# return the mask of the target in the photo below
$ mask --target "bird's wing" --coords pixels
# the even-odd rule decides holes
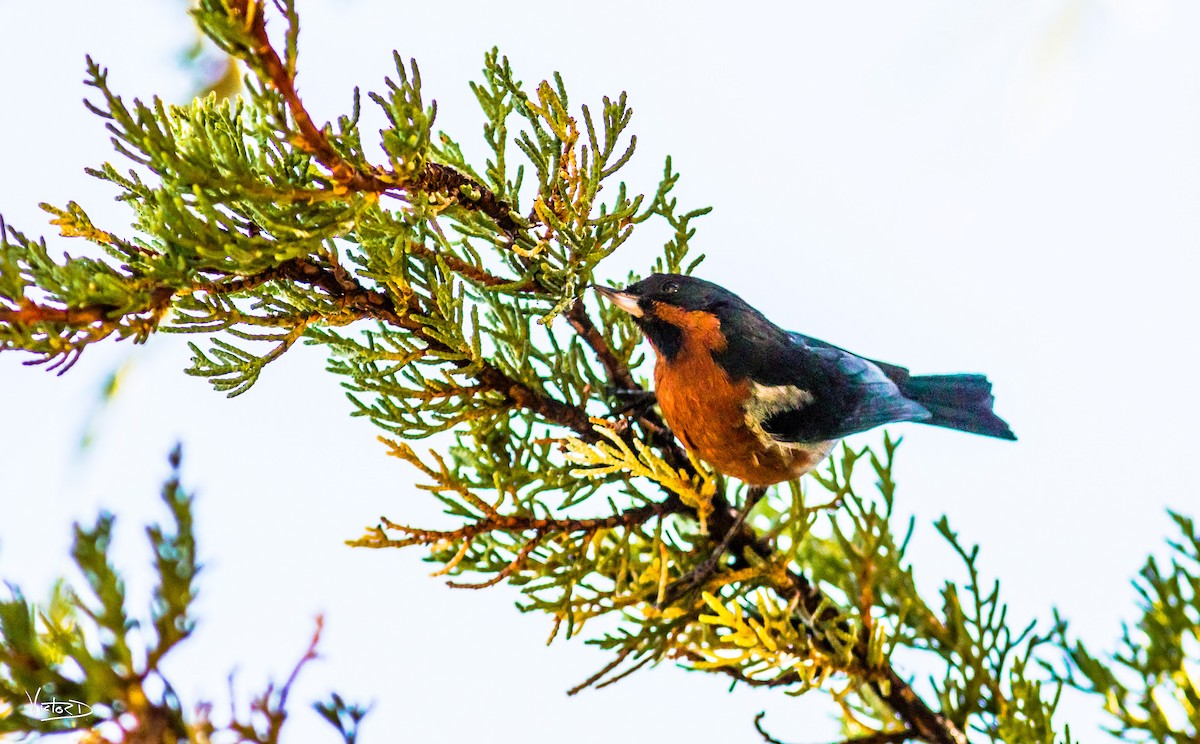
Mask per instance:
[[[833,345],[801,334],[789,333],[791,347],[786,354],[786,365],[774,364],[774,369],[751,375],[753,395],[765,405],[750,404],[748,411],[758,419],[763,431],[780,443],[812,443],[834,440],[890,422],[928,420],[932,414],[924,407],[904,397],[893,378],[904,380],[908,372],[903,368],[871,361]],[[780,391],[784,388],[798,392],[785,396]]]
[[[903,386],[910,376],[909,370],[904,367],[859,356],[845,349],[816,338],[792,331],[788,331],[788,337],[806,347],[834,350],[843,354],[862,359],[878,367],[885,375],[899,386]]]

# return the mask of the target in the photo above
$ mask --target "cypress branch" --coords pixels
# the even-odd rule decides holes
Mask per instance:
[[[351,545],[374,548],[422,546],[452,586],[478,588],[509,582],[522,592],[521,609],[551,616],[551,637],[579,635],[592,619],[608,620],[590,639],[613,659],[571,691],[604,686],[664,660],[754,687],[828,693],[850,741],[965,742],[970,731],[994,740],[1047,743],[1059,738],[1050,678],[1037,676],[1047,642],[1063,625],[1012,625],[998,589],[977,569],[978,554],[943,519],[937,529],[965,570],[932,599],[921,596],[906,551],[914,524],[894,525],[894,440],[863,450],[844,448],[821,474],[765,491],[727,482],[687,456],[642,387],[646,354],[633,322],[612,308],[592,306],[583,291],[602,275],[602,263],[650,221],[670,228],[654,270],[689,273],[700,263],[690,244],[707,209],[682,210],[672,194],[680,176],[667,159],[660,181],[642,194],[618,179],[638,150],[626,94],[575,107],[560,75],[526,87],[497,49],[485,55],[482,81],[471,86],[483,114],[487,162],[472,165],[451,135],[433,130],[437,105],[427,103],[418,67],[396,55],[396,75],[368,97],[389,119],[381,135],[386,165],[367,160],[359,131],[360,94],[335,122],[318,126],[298,91],[299,19],[291,2],[277,2],[281,46],[268,34],[268,4],[254,0],[202,0],[192,12],[204,33],[252,72],[240,101],[197,100],[186,106],[125,101],[111,90],[107,70],[88,60],[89,108],[104,122],[129,170],[105,164],[88,172],[116,187],[133,214],[128,234],[95,226],[82,206],[47,207],[61,236],[94,245],[92,256],[52,259],[46,244],[0,223],[0,352],[18,351],[65,371],[89,345],[110,338],[144,341],[156,331],[194,334],[192,369],[229,395],[247,394],[298,341],[323,347],[355,410],[388,433],[386,446],[431,481],[420,487],[443,504],[448,524],[424,528],[384,517]],[[139,672],[125,627],[128,612],[119,575],[106,559],[111,517],[77,533],[77,556],[96,601],[76,607],[94,626],[114,631],[101,661],[75,648],[79,665],[115,690]],[[188,508],[175,485],[168,500],[178,533],[151,528],[161,579],[151,617],[158,645],[145,655],[151,667],[191,633],[196,561]],[[0,659],[14,669],[48,666],[37,637],[64,638],[18,596],[0,609],[14,653]],[[289,683],[258,698],[231,730],[253,741],[275,741],[283,723]],[[1062,681],[1126,701],[1139,692],[1105,676],[1100,662],[1079,646],[1071,660],[1083,674]],[[164,701],[137,710],[139,725],[181,739],[204,727]],[[335,697],[317,709],[349,742],[366,711]],[[1147,568],[1145,597],[1167,606],[1195,572],[1171,583]],[[914,654],[940,670],[926,683],[908,681],[901,671]],[[421,457],[405,442],[441,434],[440,447]],[[1146,621],[1160,655],[1170,654],[1171,634]],[[1130,717],[1121,725],[1163,736],[1167,729]],[[83,683],[60,674],[56,689],[73,690]],[[1150,666],[1130,663],[1154,687]],[[23,718],[15,730],[42,730]]]

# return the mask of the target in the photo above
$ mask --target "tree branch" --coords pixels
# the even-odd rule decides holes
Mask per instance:
[[[527,292],[537,290],[539,286],[534,278],[516,279],[509,279],[495,275],[478,266],[473,265],[451,254],[438,252],[418,243],[411,243],[408,247],[408,253],[427,259],[441,260],[453,271],[482,286],[491,287],[507,286],[512,292]]]
[[[886,661],[878,671],[879,677],[868,681],[872,689],[915,733],[916,737],[933,744],[968,744],[965,735],[955,724],[930,708],[895,671]],[[824,593],[801,574],[789,571],[789,579],[805,611],[810,617],[829,620],[834,612],[832,603]],[[867,636],[860,633],[855,649],[855,655],[861,659],[867,659]]]
[[[402,312],[397,309],[393,301],[388,295],[365,287],[350,275],[334,265],[329,268],[322,267],[306,259],[294,259],[276,268],[279,277],[317,287],[343,302],[347,308],[359,311],[363,316],[398,326],[410,331],[433,350],[452,351],[446,344],[431,336],[423,325],[409,315],[422,313],[415,297],[410,297],[408,307]],[[474,375],[484,387],[501,394],[516,406],[530,410],[549,422],[569,428],[586,441],[595,441],[597,436],[587,414],[582,408],[568,404],[545,395],[514,379],[495,367],[483,362],[475,362],[480,368]],[[463,360],[458,366],[469,366],[472,362]]]
[[[27,328],[42,323],[60,324],[77,328],[107,321],[113,309],[99,306],[76,308],[59,308],[29,303],[15,309],[0,308],[0,322]]]
[[[411,187],[419,191],[444,193],[452,196],[461,204],[467,208],[477,210],[491,217],[504,232],[510,235],[514,234],[522,227],[513,217],[511,207],[493,192],[472,179],[447,166],[435,163],[428,163],[423,171],[415,177],[411,183]],[[471,198],[472,194],[477,194],[476,198]]]
[[[899,744],[917,738],[916,733],[910,730],[903,730],[891,732],[879,732],[863,736],[851,738],[837,744]],[[770,735],[762,725],[762,720],[765,716],[765,712],[759,712],[754,719],[754,726],[756,730],[767,744],[784,744],[783,742]]]
[[[605,370],[610,384],[624,390],[642,390],[641,386],[635,381],[628,368],[620,362],[606,342],[604,338],[589,316],[581,300],[576,300],[570,307],[565,316],[572,327],[586,344],[590,347]]]
[[[149,312],[159,317],[167,308],[175,293],[172,289],[165,287],[158,287],[151,292],[150,302],[144,307],[113,316],[118,308],[111,306],[98,305],[70,308],[59,308],[23,301],[18,308],[12,309],[0,307],[0,322],[26,328],[43,323],[60,324],[67,327],[80,328],[99,323],[116,322],[122,318]]]
[[[364,547],[406,547],[411,545],[470,540],[485,533],[500,532],[519,534],[530,532],[549,534],[554,533],[592,532],[619,527],[631,527],[643,524],[654,518],[686,511],[687,507],[676,497],[671,497],[666,500],[628,509],[606,517],[569,519],[540,518],[529,515],[499,515],[486,517],[454,530],[425,530],[395,523],[381,517],[382,528],[375,528],[377,539],[354,541]],[[409,536],[399,540],[387,538],[385,530],[393,530]]]
[[[444,193],[467,208],[479,211],[491,217],[502,230],[511,235],[521,228],[513,216],[511,207],[485,186],[445,165],[430,163],[419,173],[410,178],[375,167],[364,171],[345,159],[332,144],[323,129],[317,127],[298,94],[294,79],[270,41],[266,28],[265,3],[255,0],[244,0],[244,4],[232,7],[245,23],[248,17],[248,28],[255,44],[252,50],[254,61],[265,77],[264,81],[277,90],[283,98],[296,125],[298,137],[296,144],[328,169],[339,184],[348,191],[382,193],[390,190],[434,192]]]
[[[802,679],[796,672],[790,671],[773,678],[765,679],[746,676],[740,669],[731,666],[708,667],[703,671],[718,672],[731,677],[736,681],[752,687],[759,687],[768,688],[789,686],[800,683]],[[694,662],[707,661],[702,655],[683,650],[677,654],[677,658],[684,658]]]
[[[252,50],[255,61],[266,77],[265,81],[276,89],[284,99],[298,130],[299,138],[294,143],[331,171],[335,179],[348,190],[362,192],[384,192],[399,185],[370,172],[364,173],[344,159],[329,141],[324,132],[316,126],[299,97],[294,80],[271,43],[266,30],[265,3],[258,0],[244,0],[244,5],[230,5],[231,9],[244,19],[249,15],[249,30],[257,45]]]

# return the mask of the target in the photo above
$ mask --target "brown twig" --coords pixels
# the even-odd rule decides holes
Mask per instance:
[[[709,667],[704,670],[724,674],[731,677],[736,681],[752,687],[769,688],[791,686],[799,683],[803,680],[796,672],[790,671],[772,678],[766,679],[750,677],[744,674],[741,669],[731,666],[721,666],[719,667]],[[702,655],[688,651],[682,651],[676,654],[676,658],[683,658],[693,662],[708,661]]]
[[[471,209],[477,210],[491,217],[506,234],[513,235],[522,227],[514,218],[510,206],[491,191],[472,179],[445,165],[429,163],[425,168],[412,182],[412,187],[419,191],[444,193],[454,196],[458,202]]]
[[[930,708],[895,671],[891,666],[885,663],[877,672],[877,677],[867,680],[872,689],[913,731],[911,738],[919,738],[932,744],[966,744],[967,738],[956,725]],[[714,510],[709,520],[710,528],[718,534],[732,535],[731,539],[723,541],[734,556],[740,556],[746,549],[765,559],[771,558],[775,552],[774,547],[738,518],[719,491],[714,501]],[[805,623],[809,628],[832,621],[836,616],[836,606],[824,593],[801,574],[789,570],[788,577],[793,596],[804,612]],[[867,659],[867,637],[860,635],[855,650],[856,658]]]
[[[584,342],[590,347],[605,370],[610,384],[625,390],[641,390],[641,386],[636,382],[628,368],[617,358],[588,314],[582,300],[577,300],[569,309],[565,316],[572,327]]]
[[[234,696],[234,679],[231,673],[228,679],[230,698],[230,721],[228,728],[240,737],[239,741],[247,741],[277,743],[288,714],[286,706],[289,695],[303,668],[310,662],[317,658],[317,650],[323,628],[323,616],[318,615],[316,619],[316,627],[306,651],[293,668],[288,678],[275,697],[275,684],[269,684],[265,692],[255,698],[250,705],[250,718],[245,721],[239,720]],[[267,728],[263,733],[258,731],[253,718],[255,712],[266,718]],[[159,742],[164,740],[160,738],[153,741]]]
[[[891,732],[880,732],[844,740],[837,744],[900,744],[918,737],[911,729]],[[762,727],[762,720],[765,716],[765,711],[757,714],[754,719],[754,726],[756,730],[767,744],[785,744],[781,740],[774,738]]]
[[[964,734],[955,724],[931,709],[896,672],[891,666],[885,663],[878,671],[878,678],[868,680],[871,688],[914,732],[914,737],[933,744],[966,744],[967,740]],[[824,594],[801,574],[789,571],[789,580],[805,612],[816,621],[829,621],[834,613],[833,605]],[[856,657],[863,659],[867,658],[867,637],[861,633],[854,649]]]
[[[488,588],[497,584],[523,568],[529,556],[543,540],[547,533],[539,530],[534,536],[527,541],[513,559],[504,568],[491,578],[485,581],[476,583],[447,581],[447,585],[453,588],[472,589]]]
[[[968,744],[964,734],[955,724],[931,709],[895,671],[891,666],[884,666],[884,682],[872,682],[872,688],[892,709],[898,717],[911,727],[915,736],[911,737],[935,744]]]
[[[451,351],[443,342],[431,336],[423,325],[412,316],[422,314],[415,297],[409,297],[409,306],[400,312],[388,295],[365,287],[346,272],[337,272],[332,263],[330,267],[323,267],[307,259],[295,259],[280,265],[275,271],[279,277],[319,288],[337,299],[348,309],[358,311],[364,316],[404,328],[435,350]],[[530,410],[549,422],[569,428],[586,441],[595,441],[597,436],[587,414],[583,409],[547,396],[514,379],[493,366],[483,362],[474,376],[487,389],[499,393],[515,406]],[[471,362],[463,361],[459,366],[466,366]]]
[[[43,323],[58,324],[75,327],[82,327],[107,321],[114,309],[98,306],[78,308],[58,308],[30,303],[15,309],[0,308],[0,323],[5,323],[26,328]]]
[[[584,342],[591,349],[605,371],[610,386],[622,390],[642,393],[645,389],[636,381],[628,367],[618,359],[588,314],[582,301],[576,300],[565,314],[568,322]],[[676,468],[682,468],[691,473],[695,469],[658,413],[651,409],[644,412],[637,419],[648,437],[648,444],[662,450],[666,462]]]
[[[452,351],[449,347],[429,334],[425,327],[411,315],[422,314],[415,297],[409,297],[409,305],[404,312],[398,311],[390,297],[378,291],[367,289],[348,275],[339,277],[332,271],[303,260],[297,260],[289,278],[316,286],[347,302],[349,307],[361,310],[366,316],[405,328],[433,349],[443,351]],[[584,409],[547,396],[514,379],[490,364],[480,363],[475,376],[483,386],[502,395],[515,406],[532,411],[548,421],[572,429],[579,437],[594,442],[597,436]],[[464,360],[459,366],[467,366],[471,362]]]
[[[756,730],[767,744],[784,744],[782,741],[775,738],[768,733],[762,726],[761,722],[765,715],[765,711],[761,711],[754,717],[754,726]]]
[[[625,670],[596,685],[595,689],[602,689],[618,682],[628,677],[633,674],[656,658],[654,654],[649,654],[644,658]]]
[[[613,661],[607,664],[597,672],[579,684],[571,688],[567,691],[567,695],[572,696],[593,685],[618,666],[630,655],[637,649],[631,646],[622,650]]]
[[[0,307],[0,322],[27,328],[31,326],[44,323],[55,324],[76,328],[109,322],[115,323],[123,317],[151,313],[155,320],[166,311],[175,294],[173,289],[166,287],[158,287],[150,292],[150,302],[144,307],[114,315],[118,308],[111,306],[99,305],[71,308],[60,308],[37,304],[32,302],[23,302],[15,309]]]
[[[452,254],[438,252],[418,243],[411,243],[408,248],[408,253],[427,259],[440,259],[453,271],[473,282],[483,286],[490,287],[507,286],[511,292],[526,292],[538,289],[538,283],[531,277],[520,279],[509,279],[495,275],[478,266],[471,264]]]
[[[248,28],[256,44],[251,51],[267,82],[279,92],[291,113],[299,135],[294,143],[331,171],[335,179],[349,191],[368,192],[381,192],[394,188],[396,184],[383,179],[374,173],[362,171],[346,161],[332,145],[323,131],[317,127],[299,97],[294,80],[273,46],[266,31],[265,4],[256,0],[246,0],[242,6],[230,5],[244,19],[249,18]]]
[[[595,686],[596,689],[601,689],[617,682],[631,675],[643,667],[659,658],[658,654],[654,653],[652,648],[639,648],[635,646],[629,646],[619,652],[617,657],[583,682],[568,690],[567,694],[572,696],[587,688]],[[645,652],[646,656],[628,668],[600,683],[603,677],[613,671],[631,655],[635,655],[640,651]],[[668,635],[668,646],[679,633],[679,626]]]
[[[367,547],[404,547],[417,544],[429,544],[442,541],[454,542],[465,539],[472,539],[482,534],[493,532],[522,533],[531,531],[544,534],[559,533],[592,532],[619,527],[630,527],[643,524],[653,518],[684,512],[687,508],[677,496],[661,502],[656,502],[622,511],[608,517],[599,518],[557,519],[518,515],[504,515],[484,518],[454,530],[424,530],[395,523],[385,518],[380,519],[386,529],[404,533],[410,537],[399,540],[386,538],[387,544],[372,544]]]
[[[271,716],[271,724],[270,741],[277,741],[280,729],[287,715],[286,704],[291,690],[304,666],[317,658],[317,651],[323,629],[323,615],[317,615],[316,620],[316,626],[308,647],[305,653],[296,664],[280,691],[278,702]]]
[[[0,307],[0,325],[33,330],[35,334],[57,335],[59,343],[47,351],[35,352],[41,357],[24,362],[28,365],[47,364],[47,369],[61,375],[71,368],[81,355],[83,347],[120,331],[124,337],[133,336],[136,342],[144,341],[157,327],[175,295],[175,290],[167,287],[159,287],[151,290],[149,301],[145,306],[119,313],[111,306],[103,305],[69,308],[59,308],[22,301],[16,309]],[[60,326],[55,331],[44,326]],[[7,348],[0,345],[0,352]]]
[[[294,78],[274,48],[267,33],[264,3],[254,0],[245,0],[243,5],[234,7],[234,12],[241,16],[255,42],[251,52],[267,83],[280,92],[295,123],[298,136],[294,143],[327,168],[341,187],[354,192],[382,193],[390,190],[444,193],[469,209],[477,210],[491,217],[501,229],[511,235],[521,228],[513,217],[510,206],[483,185],[445,165],[430,163],[419,173],[410,178],[374,167],[364,170],[347,161],[332,144],[323,129],[317,127],[298,94]]]

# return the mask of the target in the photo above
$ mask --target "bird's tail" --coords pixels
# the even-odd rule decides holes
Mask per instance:
[[[902,393],[908,398],[920,404],[930,411],[933,417],[923,423],[1009,440],[1017,439],[1007,424],[993,412],[994,401],[991,384],[984,375],[975,374],[911,376],[902,382]]]

